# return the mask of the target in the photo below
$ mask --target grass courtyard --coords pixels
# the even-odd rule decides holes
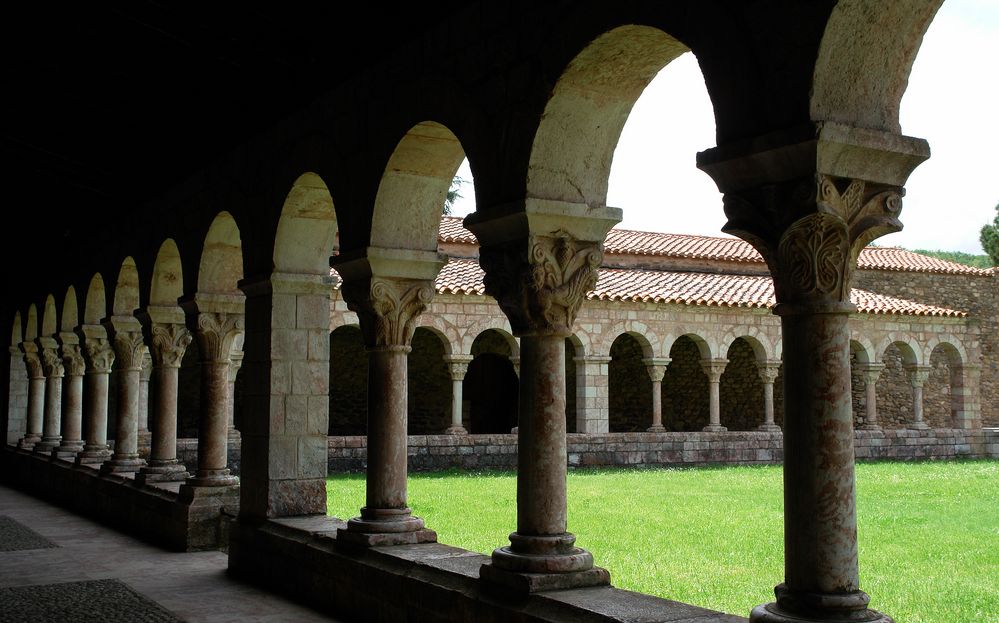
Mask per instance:
[[[592,552],[598,565],[610,570],[613,585],[745,616],[753,606],[773,599],[772,587],[783,578],[782,483],[780,466],[683,469],[598,469],[569,471],[569,531],[576,534],[578,544]],[[900,623],[961,622],[972,623],[999,622],[999,461],[857,464],[861,587],[872,595],[872,607],[890,614]],[[507,534],[515,529],[515,475],[510,472],[448,472],[410,474],[409,504],[438,534],[441,542],[484,553],[508,543]],[[364,474],[340,474],[329,477],[328,513],[343,518],[355,516],[364,499]]]

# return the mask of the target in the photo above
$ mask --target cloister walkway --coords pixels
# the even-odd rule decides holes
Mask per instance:
[[[242,622],[335,622],[336,620],[283,598],[236,581],[226,574],[227,554],[217,551],[182,553],[168,552],[5,486],[0,486],[0,604],[0,622],[34,620],[48,623],[98,621],[107,623]]]

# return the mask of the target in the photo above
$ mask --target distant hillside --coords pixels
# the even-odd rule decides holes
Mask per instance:
[[[915,249],[913,252],[943,260],[949,261],[977,268],[987,269],[992,267],[992,262],[988,255],[976,255],[962,252],[952,251],[935,251],[919,249]]]

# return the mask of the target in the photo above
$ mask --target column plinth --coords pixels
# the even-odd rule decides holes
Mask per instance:
[[[592,554],[576,545],[576,537],[567,531],[566,469],[567,465],[565,372],[565,338],[569,336],[586,292],[593,289],[603,254],[601,241],[620,214],[615,210],[581,210],[581,215],[556,217],[542,213],[545,208],[528,199],[528,211],[539,211],[533,227],[552,227],[547,231],[528,231],[523,237],[511,240],[503,220],[484,221],[482,216],[466,218],[466,224],[480,240],[480,264],[485,271],[485,291],[496,299],[509,320],[514,334],[520,338],[520,373],[517,487],[517,530],[509,535],[510,544],[493,550],[491,561],[480,568],[481,581],[521,592],[531,592],[610,584],[610,574],[594,564]]]
[[[408,410],[407,355],[417,319],[432,299],[434,293],[433,282],[428,279],[384,277],[373,275],[371,261],[378,250],[368,249],[369,257],[353,260],[338,267],[344,279],[342,291],[349,308],[357,313],[368,354],[368,459],[365,506],[360,509],[360,516],[349,520],[346,528],[338,531],[337,544],[349,548],[436,542],[436,532],[426,528],[423,520],[413,515],[407,503],[408,443],[407,430]],[[436,253],[415,264],[428,276],[436,274],[442,263]]]

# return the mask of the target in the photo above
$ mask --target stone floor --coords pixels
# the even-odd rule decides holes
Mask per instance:
[[[235,580],[226,575],[227,557],[223,552],[176,553],[165,551],[7,487],[0,485],[0,604],[0,621],[43,621],[47,623],[101,621],[106,623],[157,622],[328,622],[337,620]]]

